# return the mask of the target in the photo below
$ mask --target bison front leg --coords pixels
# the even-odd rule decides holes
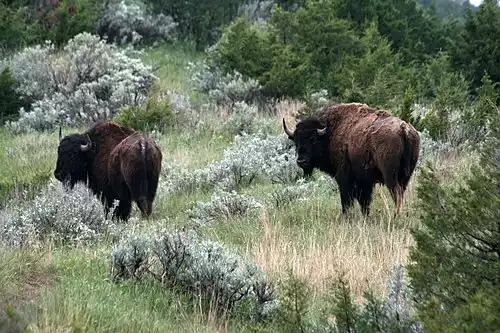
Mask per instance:
[[[338,183],[339,187],[340,196],[342,209],[342,214],[346,214],[349,209],[353,206],[354,195],[353,190],[353,186],[347,183]]]

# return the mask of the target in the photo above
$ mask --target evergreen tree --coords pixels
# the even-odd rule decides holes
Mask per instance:
[[[411,264],[408,271],[416,298],[418,310],[426,331],[476,331],[500,331],[500,242],[500,110],[494,106],[495,112],[487,112],[490,134],[481,148],[481,160],[478,166],[471,167],[471,175],[466,178],[463,184],[452,186],[443,184],[430,166],[423,169],[418,188],[418,195],[421,205],[421,225],[411,231],[417,244],[411,251]]]
[[[500,82],[500,8],[497,0],[484,0],[478,10],[474,13],[470,10],[467,11],[465,27],[462,32],[460,41],[453,50],[453,57],[456,68],[464,71],[472,82],[472,88],[480,87],[482,77],[487,73],[494,82]]]

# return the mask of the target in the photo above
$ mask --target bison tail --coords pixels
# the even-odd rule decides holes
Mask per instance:
[[[408,136],[408,129],[406,123],[402,122],[400,127],[401,129],[403,140],[403,152],[401,156],[399,175],[398,180],[404,191],[409,183],[409,180],[413,171],[412,160],[413,152],[413,148],[414,150],[413,144]]]
[[[137,204],[143,216],[144,217],[148,217],[151,215],[152,211],[152,202],[147,199],[139,199],[137,202]]]
[[[138,141],[140,152],[137,163],[133,174],[129,176],[132,178],[132,183],[130,187],[131,193],[131,199],[137,202],[140,208],[139,202],[144,201],[148,199],[148,190],[149,184],[147,174],[147,165],[146,156],[147,144],[143,139]]]

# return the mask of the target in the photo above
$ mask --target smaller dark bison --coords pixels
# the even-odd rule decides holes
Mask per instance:
[[[346,213],[347,209],[357,200],[364,215],[369,215],[374,187],[377,183],[387,185],[396,206],[395,215],[399,213],[405,192],[419,157],[420,145],[420,138],[418,133],[412,125],[392,115],[387,111],[374,109],[365,104],[354,103],[330,105],[314,116],[309,116],[298,123],[294,132],[289,131],[283,118],[283,125],[284,131],[295,144],[297,155],[297,165],[303,169],[305,176],[310,176],[316,167],[335,178],[339,187],[342,209],[342,213]]]
[[[143,216],[148,218],[152,212],[152,206],[156,193],[161,169],[162,153],[154,140],[130,128],[110,122],[103,122],[95,125],[83,134],[73,134],[63,137],[59,128],[59,142],[57,162],[54,177],[71,189],[78,182],[83,182],[104,202],[106,217],[115,200],[119,200],[119,204],[112,216],[127,221],[131,212],[132,201],[135,201]]]

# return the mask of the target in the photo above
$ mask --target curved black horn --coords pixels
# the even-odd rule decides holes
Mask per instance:
[[[321,129],[317,129],[317,132],[319,136],[321,136],[325,134],[327,129],[326,125],[325,127]]]
[[[62,138],[62,129],[60,125],[59,127],[59,144],[61,142]]]
[[[89,136],[87,134],[86,139],[87,137],[87,142],[86,144],[82,144],[80,147],[82,151],[86,151],[90,150],[90,149],[92,145],[92,141],[91,141]]]
[[[287,128],[286,123],[284,118],[282,118],[282,120],[284,131],[290,138],[293,137],[293,133]]]

